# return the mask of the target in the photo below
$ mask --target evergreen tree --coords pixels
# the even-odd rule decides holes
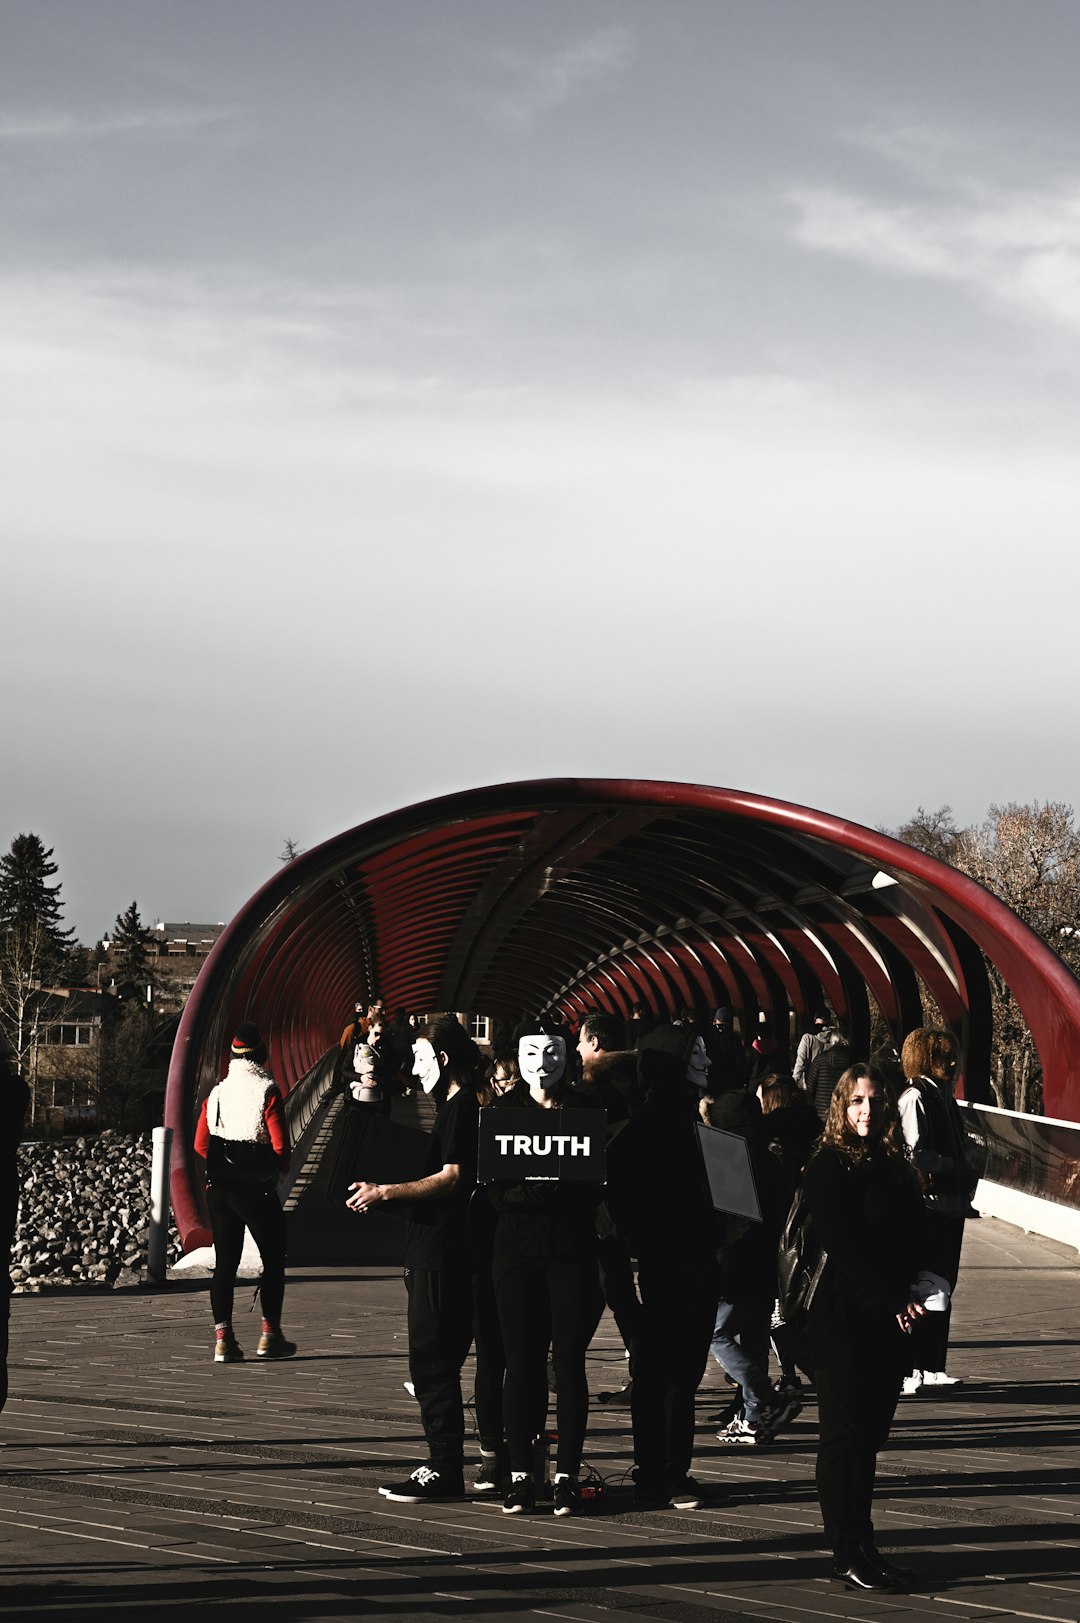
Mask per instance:
[[[132,986],[144,989],[150,979],[149,954],[150,932],[143,927],[140,918],[137,903],[134,899],[123,914],[117,916],[112,939],[112,943],[116,953],[115,978],[119,986]]]
[[[63,928],[61,918],[60,883],[49,883],[58,870],[51,851],[36,834],[18,834],[13,840],[9,852],[0,857],[0,1023],[15,1052],[19,1075],[27,1074],[28,1062],[36,1053],[44,987],[63,981],[72,949],[73,930]],[[30,1075],[32,1095],[36,1092],[36,1077]]]
[[[24,932],[39,930],[62,956],[75,932],[63,928],[61,920],[60,882],[51,885],[48,881],[58,872],[51,848],[46,850],[40,837],[35,834],[19,834],[13,839],[9,852],[0,857],[0,935],[14,930]]]

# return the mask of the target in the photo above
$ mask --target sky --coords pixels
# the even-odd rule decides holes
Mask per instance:
[[[993,801],[1080,800],[1075,724],[1080,370],[1080,8],[1063,0],[158,0],[0,0],[0,682],[0,846],[31,830],[55,850],[68,920],[90,942],[135,898],[145,919],[224,921],[274,872],[286,837],[308,848],[377,814],[460,788],[549,775],[673,779],[736,787],[892,828],[923,804],[978,822]]]

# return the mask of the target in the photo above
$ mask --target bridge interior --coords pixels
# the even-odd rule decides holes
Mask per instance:
[[[231,1034],[240,1019],[255,1019],[268,1036],[273,1075],[291,1089],[335,1043],[355,998],[378,992],[392,1009],[464,1011],[513,1019],[523,1010],[548,1009],[574,1022],[591,1007],[627,1014],[638,1001],[660,1014],[730,1005],[748,1030],[763,1013],[779,1024],[808,1022],[813,1008],[828,1001],[865,1049],[875,1006],[896,1039],[924,1020],[926,991],[962,1040],[966,1097],[990,1103],[991,1009],[987,962],[1001,972],[1029,1023],[1043,1063],[1046,1113],[1080,1119],[1080,983],[1005,906],[957,871],[874,831],[807,808],[704,786],[573,779],[500,786],[430,801],[352,829],[290,863],[244,907],[213,949],[181,1022],[169,1078],[165,1121],[177,1130],[172,1199],[187,1244],[206,1237],[189,1150],[197,1101],[220,1075]]]

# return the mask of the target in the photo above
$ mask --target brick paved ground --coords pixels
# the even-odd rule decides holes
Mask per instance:
[[[717,1495],[701,1513],[637,1513],[621,1479],[630,1464],[628,1416],[594,1406],[586,1456],[613,1484],[600,1513],[560,1523],[548,1514],[510,1518],[478,1501],[424,1508],[389,1503],[375,1490],[422,1459],[417,1413],[401,1384],[407,1373],[401,1282],[392,1267],[304,1266],[290,1276],[286,1321],[303,1350],[292,1364],[214,1366],[205,1283],[173,1284],[161,1290],[17,1297],[13,1305],[13,1396],[0,1423],[0,1616],[202,1618],[206,1603],[268,1607],[275,1621],[309,1623],[350,1617],[644,1619],[698,1623],[745,1615],[803,1623],[815,1618],[978,1619],[1010,1615],[1049,1622],[1080,1619],[1080,1466],[1076,1450],[1080,1365],[1080,1272],[1075,1254],[987,1219],[970,1227],[955,1321],[954,1368],[969,1384],[944,1396],[903,1400],[890,1452],[883,1458],[877,1520],[883,1547],[910,1556],[920,1578],[912,1595],[861,1600],[829,1584],[812,1484],[815,1419],[812,1401],[784,1440],[767,1449],[723,1450],[706,1419],[725,1398],[714,1374],[700,1395],[697,1474]],[[588,1359],[592,1392],[618,1384],[624,1368],[611,1320],[605,1319]],[[240,1308],[241,1339],[253,1352],[258,1322]]]

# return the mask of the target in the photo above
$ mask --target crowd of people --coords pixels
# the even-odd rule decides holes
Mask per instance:
[[[356,1010],[341,1039],[340,1081],[350,1107],[386,1116],[393,1093],[417,1087],[437,1106],[423,1173],[380,1183],[378,1166],[358,1166],[345,1202],[353,1215],[384,1207],[403,1216],[410,1376],[426,1439],[427,1460],[380,1490],[388,1499],[416,1504],[465,1494],[466,1421],[460,1374],[471,1346],[476,1352],[474,1406],[481,1467],[472,1491],[500,1500],[507,1515],[535,1512],[545,1483],[548,1415],[553,1391],[557,1438],[550,1506],[557,1517],[579,1514],[590,1485],[582,1471],[590,1401],[584,1359],[606,1303],[626,1344],[636,1504],[694,1510],[706,1497],[691,1473],[698,1391],[712,1355],[736,1394],[717,1437],[727,1447],[770,1444],[801,1409],[808,1379],[818,1406],[817,1488],[836,1579],[855,1589],[895,1590],[907,1577],[877,1550],[871,1517],[875,1466],[901,1392],[955,1383],[946,1370],[950,1305],[974,1183],[953,1091],[960,1055],[950,1032],[919,1027],[894,1051],[864,1062],[825,1010],[791,1053],[764,1020],[744,1043],[725,1007],[706,1024],[685,1010],[669,1024],[636,1009],[627,1023],[598,1010],[573,1031],[547,1018],[525,1019],[483,1055],[452,1014],[417,1024],[402,1013],[389,1021],[377,999]],[[297,1349],[281,1332],[285,1234],[274,1185],[291,1152],[280,1099],[254,1026],[238,1028],[227,1074],[201,1106],[195,1148],[206,1159],[209,1207],[217,1252],[212,1292],[216,1361],[242,1359],[231,1322],[232,1291],[245,1225],[263,1254],[261,1357],[291,1357]],[[528,1112],[603,1110],[607,1137],[605,1182],[557,1176],[477,1180],[480,1111],[510,1108]],[[715,1131],[743,1140],[759,1214],[716,1210],[704,1174],[701,1137]],[[794,1307],[780,1300],[778,1260],[785,1221],[801,1201],[816,1257],[812,1286]]]

